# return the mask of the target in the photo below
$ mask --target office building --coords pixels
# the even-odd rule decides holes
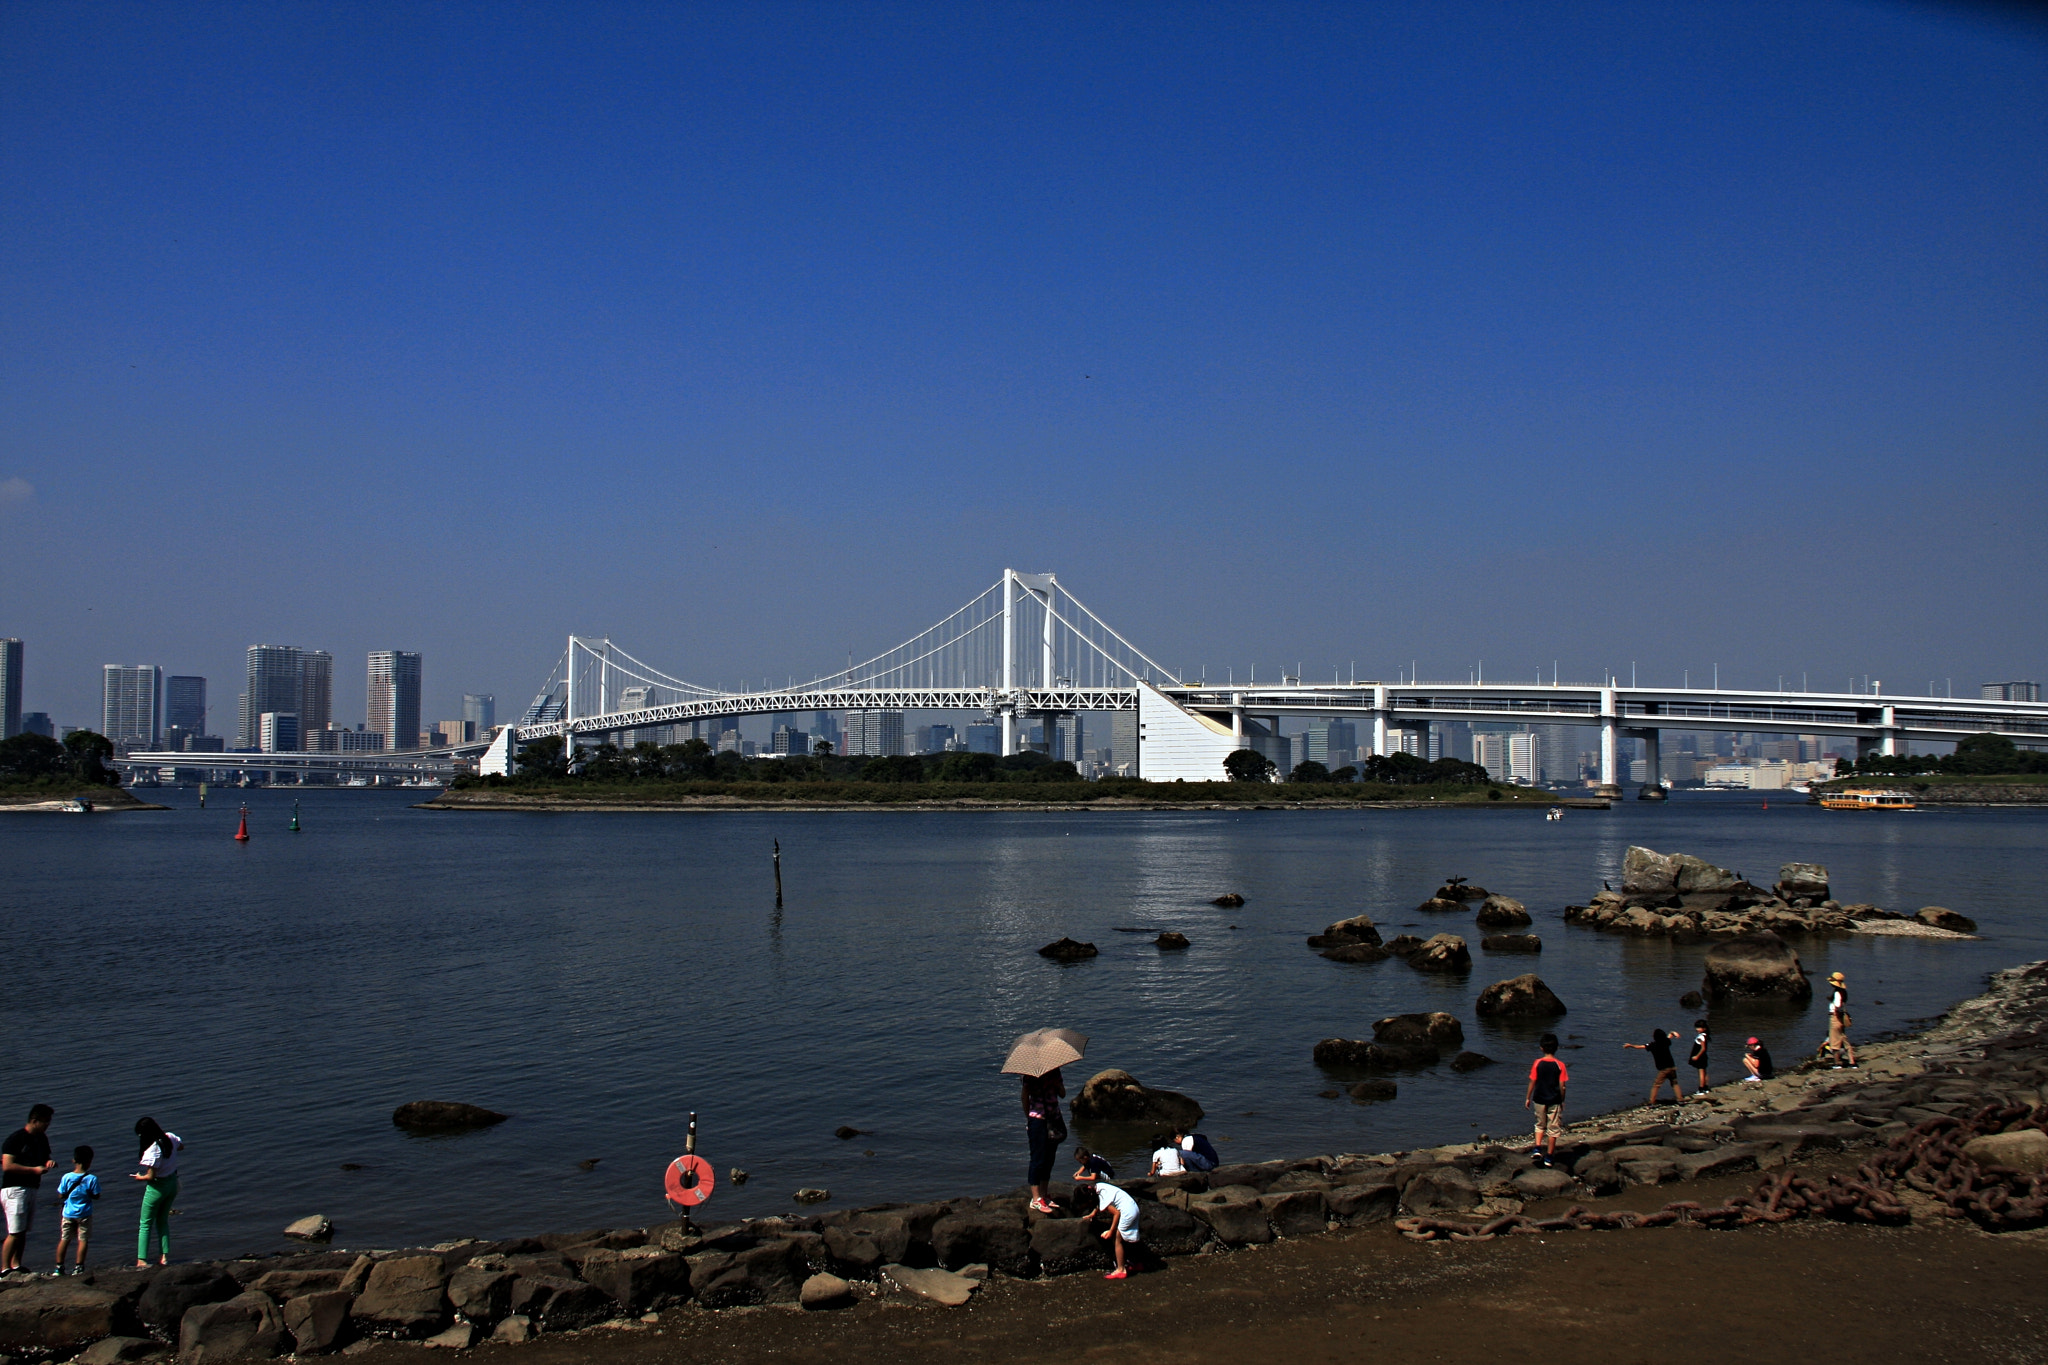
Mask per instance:
[[[967,725],[964,729],[967,752],[999,754],[1001,747],[1001,729],[999,724],[992,722],[982,722]]]
[[[1980,691],[1981,699],[2016,702],[2037,702],[2041,699],[2039,682],[2014,681],[1982,684]]]
[[[1538,778],[1537,737],[1524,733],[1476,733],[1472,735],[1474,762],[1486,768],[1491,779],[1497,782],[1534,785]]]
[[[1135,709],[1111,712],[1109,765],[1113,772],[1125,776],[1139,776],[1138,713]]]
[[[953,726],[942,724],[921,728],[920,733],[924,734],[923,752],[940,753],[951,749],[956,738],[956,733]]]
[[[384,735],[386,751],[412,750],[419,747],[421,728],[420,716],[422,671],[421,655],[417,652],[389,650],[368,653],[367,729]]]
[[[257,645],[247,649],[247,687],[240,699],[236,748],[246,751],[258,749],[260,718],[265,711],[299,714],[300,668],[300,651],[297,647]]]
[[[1082,761],[1085,742],[1084,718],[1077,714],[1072,716],[1060,718],[1056,724],[1051,757],[1056,760],[1062,760],[1078,763]]]
[[[10,738],[22,731],[24,641],[17,637],[0,638],[0,739]]]
[[[332,695],[333,655],[325,650],[302,651],[300,658],[300,691],[297,711],[301,724],[301,731],[324,730],[332,720]]]
[[[194,735],[206,733],[206,678],[197,676],[175,675],[165,679],[164,720],[166,729]]]
[[[844,725],[845,745],[843,752],[851,756],[891,756],[905,753],[904,713],[900,711],[863,710],[846,712]]]
[[[841,751],[841,734],[836,712],[819,711],[814,713],[810,731],[814,738],[832,743],[836,752]]]
[[[305,731],[300,738],[305,750],[320,752],[382,752],[385,746],[385,735],[359,727],[354,729],[331,723],[319,731]]]
[[[1357,746],[1356,726],[1353,722],[1337,719],[1310,724],[1302,734],[1303,761],[1315,761],[1333,769],[1351,762]]]
[[[1531,728],[1538,742],[1537,766],[1542,782],[1551,785],[1576,785],[1584,779],[1578,756],[1586,748],[1580,739],[1581,727],[1561,725],[1542,725]]]
[[[479,738],[488,735],[495,728],[495,694],[464,693],[462,699],[462,718],[474,727],[473,736]]]
[[[160,738],[162,726],[162,670],[154,665],[109,665],[103,666],[103,712],[100,732],[120,750],[153,748]]]
[[[434,743],[436,747],[450,746],[472,742],[478,737],[473,723],[466,720],[446,720],[435,725],[431,733],[435,736]]]
[[[797,729],[792,725],[786,724],[776,727],[771,733],[769,753],[785,756],[809,754],[810,750],[810,737],[807,732]]]
[[[263,712],[259,718],[258,750],[265,753],[301,752],[301,738],[300,719],[296,714],[287,712]]]
[[[22,713],[19,733],[34,734],[49,738],[55,738],[55,724],[47,712],[35,711]]]

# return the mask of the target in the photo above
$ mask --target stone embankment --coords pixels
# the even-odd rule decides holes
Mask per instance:
[[[1663,855],[1637,845],[1627,849],[1620,890],[1605,887],[1586,904],[1564,907],[1565,922],[1618,933],[1680,937],[1726,937],[1767,932],[1782,936],[1824,933],[1903,933],[1918,937],[1949,938],[1975,934],[1974,920],[1944,907],[1926,907],[1910,917],[1866,903],[1845,904],[1833,898],[1826,868],[1814,863],[1787,863],[1780,868],[1778,880],[1770,889],[1755,886],[1740,875],[1686,854]]]
[[[1864,1047],[1859,1069],[1806,1069],[1761,1084],[1731,1083],[1679,1104],[1572,1123],[1548,1167],[1522,1147],[1481,1140],[1435,1150],[1229,1164],[1203,1175],[1123,1182],[1137,1200],[1144,1258],[1213,1253],[1385,1221],[1411,1236],[1473,1238],[1687,1222],[1710,1228],[1809,1215],[1868,1221],[1963,1219],[1992,1234],[2048,1226],[2048,963],[1998,973],[1988,990],[1918,1037]],[[329,1252],[118,1271],[0,1287],[0,1353],[109,1365],[176,1355],[183,1365],[315,1354],[382,1337],[451,1348],[570,1331],[644,1330],[662,1311],[774,1304],[821,1311],[871,1295],[907,1295],[937,1304],[960,1304],[990,1275],[1035,1277],[1104,1270],[1109,1250],[1069,1197],[1051,1217],[1029,1211],[1023,1192],[695,1227],[685,1222],[383,1252]],[[1585,1206],[1628,1188],[1754,1171],[1768,1178],[1753,1195],[1710,1208],[1680,1198],[1652,1215]],[[1436,1051],[1462,1042],[1462,1027],[1447,1014],[1382,1019],[1379,1047]],[[1853,1173],[1815,1180],[1796,1166],[1810,1156],[1849,1168]]]

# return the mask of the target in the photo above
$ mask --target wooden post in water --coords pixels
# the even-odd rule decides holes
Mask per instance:
[[[775,887],[775,905],[778,910],[782,908],[783,904],[782,882],[780,867],[779,838],[773,841],[773,863]]]

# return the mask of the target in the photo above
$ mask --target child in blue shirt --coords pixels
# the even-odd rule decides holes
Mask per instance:
[[[84,1272],[94,1202],[100,1198],[101,1192],[97,1177],[89,1173],[95,1154],[90,1146],[80,1145],[74,1149],[74,1169],[60,1180],[57,1193],[62,1201],[59,1241],[57,1245],[54,1275],[63,1276],[66,1247],[75,1235],[76,1245],[73,1275]]]

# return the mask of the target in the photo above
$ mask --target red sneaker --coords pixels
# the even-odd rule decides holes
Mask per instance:
[[[1108,1280],[1121,1280],[1127,1278],[1127,1271],[1124,1269],[1115,1269],[1106,1273],[1104,1278]]]

